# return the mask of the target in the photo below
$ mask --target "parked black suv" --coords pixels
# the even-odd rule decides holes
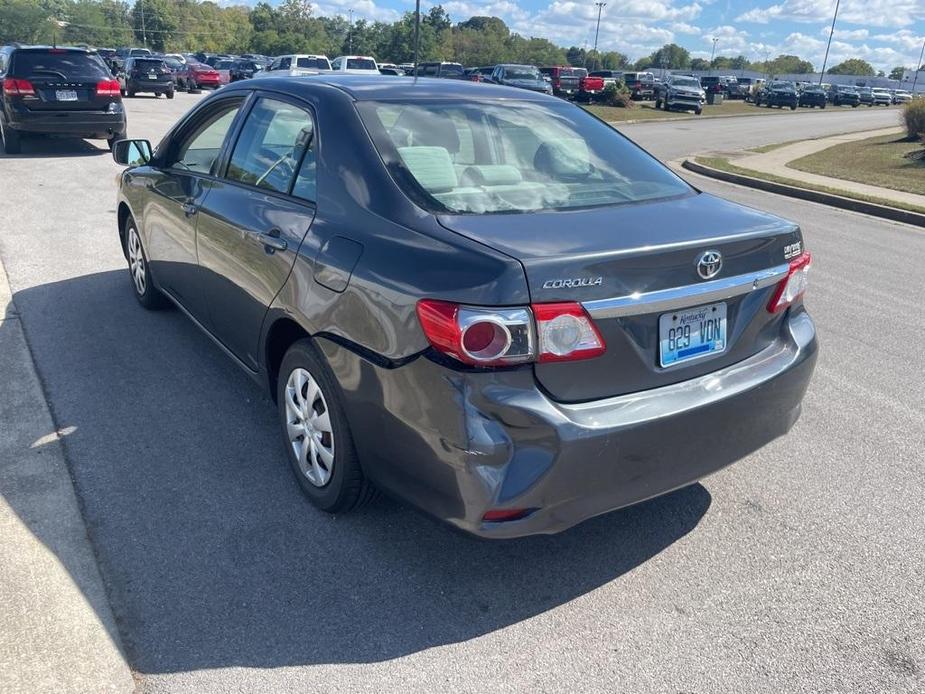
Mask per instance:
[[[799,98],[794,83],[789,81],[775,81],[768,84],[765,89],[758,93],[755,98],[755,102],[756,106],[766,105],[769,108],[773,106],[782,107],[788,107],[792,110],[796,109],[799,102]]]
[[[115,141],[125,137],[126,123],[118,82],[96,52],[88,49],[8,46],[0,49],[0,138],[8,155],[19,153],[21,136],[25,133],[48,134],[108,140],[110,148]]]
[[[125,65],[124,92],[130,97],[134,97],[137,92],[149,92],[157,95],[164,94],[170,99],[174,98],[175,80],[173,73],[162,58],[146,57],[131,57],[126,59]]]
[[[423,62],[418,65],[416,74],[419,76],[455,79],[468,79],[464,66],[462,64],[453,62]]]

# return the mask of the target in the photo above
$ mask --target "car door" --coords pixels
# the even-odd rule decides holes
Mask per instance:
[[[241,124],[222,179],[208,181],[209,190],[199,213],[198,248],[213,333],[234,354],[249,367],[256,369],[259,363],[257,352],[261,326],[269,306],[287,279],[299,248],[312,223],[315,213],[315,159],[316,147],[314,118],[308,107],[280,95],[259,94]]]
[[[208,324],[207,304],[204,298],[198,258],[196,233],[200,208],[210,189],[208,182],[214,178],[220,157],[235,120],[244,102],[244,96],[236,96],[207,104],[194,113],[170,140],[165,153],[158,153],[158,166],[151,168],[143,183],[148,189],[142,224],[145,247],[152,272],[161,288],[170,294],[201,323]]]

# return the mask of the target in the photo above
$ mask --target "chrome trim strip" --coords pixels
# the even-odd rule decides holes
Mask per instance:
[[[769,287],[783,279],[789,271],[789,262],[764,270],[685,286],[598,300],[583,302],[583,306],[593,318],[609,318],[656,313],[723,300],[759,289]]]

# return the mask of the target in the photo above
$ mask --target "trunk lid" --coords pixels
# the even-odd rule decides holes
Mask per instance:
[[[532,302],[576,301],[585,304],[606,343],[606,354],[586,361],[536,364],[534,368],[537,380],[553,399],[565,402],[587,401],[649,389],[697,377],[747,358],[779,339],[781,314],[770,314],[766,309],[776,282],[767,271],[785,266],[802,237],[796,224],[701,193],[668,200],[594,209],[507,215],[442,215],[437,218],[447,228],[517,258],[524,266]],[[680,301],[683,308],[726,303],[726,349],[714,355],[662,368],[659,353],[659,316],[676,310],[647,302],[651,293],[690,287],[693,297]],[[715,277],[705,281],[697,272],[697,261],[705,251],[718,251],[723,257],[722,269]],[[702,292],[710,282],[740,278],[749,285],[734,295],[720,292],[704,300]],[[616,297],[634,306],[617,311],[602,310]],[[643,303],[635,307],[633,297],[642,297]]]

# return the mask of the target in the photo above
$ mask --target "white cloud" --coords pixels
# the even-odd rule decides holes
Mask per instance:
[[[840,7],[838,19],[840,23],[880,27],[899,27],[908,26],[925,18],[925,4],[920,0],[842,0]],[[782,20],[806,23],[815,23],[832,19],[835,7],[835,1],[803,0],[784,0],[782,2],[763,7],[756,7],[738,15],[737,21],[766,24],[774,20]]]
[[[372,0],[326,0],[322,3],[312,3],[315,16],[328,15],[336,15],[347,16],[350,9],[354,9],[354,20],[363,19],[374,21],[394,22],[401,17],[400,13],[393,9],[379,6]]]
[[[702,33],[702,29],[701,28],[691,24],[683,22],[675,22],[669,25],[670,29],[675,33],[693,35],[698,35]]]

